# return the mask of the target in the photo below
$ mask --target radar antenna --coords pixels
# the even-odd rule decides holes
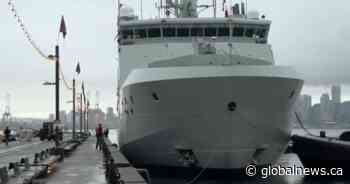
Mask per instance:
[[[165,17],[171,17],[169,16],[174,15],[176,17],[198,17],[198,13],[199,13],[204,10],[212,7],[214,16],[216,17],[216,0],[212,0],[212,4],[204,4],[198,5],[198,0],[166,0],[163,2],[164,0],[160,0],[159,5],[158,7],[159,11],[164,10],[163,15],[167,16]]]

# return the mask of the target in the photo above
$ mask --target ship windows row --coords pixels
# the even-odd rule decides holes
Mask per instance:
[[[230,28],[226,27],[209,27],[205,28],[201,27],[182,28],[166,27],[164,28],[155,28],[125,29],[121,31],[121,38],[126,39],[140,39],[149,38],[172,37],[199,37],[203,36],[208,37],[230,37]],[[260,38],[265,38],[267,33],[267,29],[265,28],[238,27],[233,27],[231,35],[234,37],[246,37],[251,38],[255,37]]]

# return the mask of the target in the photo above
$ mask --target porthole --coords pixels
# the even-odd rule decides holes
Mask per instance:
[[[159,97],[158,97],[157,93],[153,92],[152,95],[152,96],[155,101],[159,101]]]
[[[228,110],[232,112],[236,110],[237,108],[237,104],[235,102],[232,102],[228,103]]]

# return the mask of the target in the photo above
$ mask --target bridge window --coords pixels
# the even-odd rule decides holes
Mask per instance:
[[[132,39],[133,37],[133,30],[129,29],[127,30],[123,30],[122,33],[122,38],[125,39]]]
[[[163,31],[163,36],[166,37],[175,37],[176,36],[175,31],[176,33],[175,28],[164,28]]]
[[[209,37],[213,37],[216,36],[217,29],[215,28],[205,28],[205,36]]]
[[[203,28],[198,27],[194,27],[192,28],[191,29],[191,36],[195,36],[193,37],[198,36],[203,36]]]
[[[222,27],[218,28],[218,36],[221,37],[229,37],[230,31],[230,29],[226,27]]]
[[[150,28],[148,31],[148,37],[151,38],[161,37],[161,33],[160,28]]]
[[[242,37],[244,32],[244,29],[241,27],[235,27],[233,31],[233,36],[236,37]]]
[[[259,38],[265,38],[267,30],[265,29],[258,29],[257,32],[257,36],[259,36]]]
[[[177,31],[177,36],[180,37],[188,37],[189,35],[189,28],[178,28]]]
[[[245,34],[246,37],[253,37],[254,33],[255,33],[255,29],[253,28],[247,28]]]
[[[135,32],[135,37],[136,39],[141,38],[146,38],[147,36],[146,29],[136,29]]]

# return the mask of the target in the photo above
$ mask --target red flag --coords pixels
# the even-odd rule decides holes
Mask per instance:
[[[76,73],[80,74],[81,70],[79,61],[76,67]]]
[[[63,35],[63,38],[65,38],[67,33],[65,21],[63,16],[62,15],[60,26],[60,33],[64,34]]]

